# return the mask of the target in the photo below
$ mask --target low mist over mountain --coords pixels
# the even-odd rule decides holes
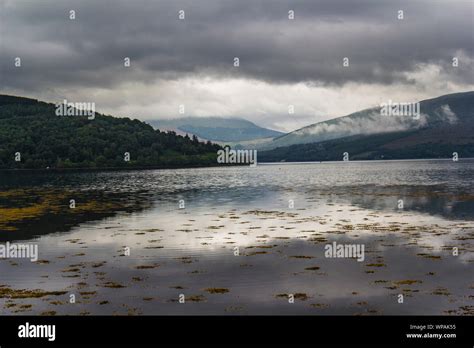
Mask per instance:
[[[269,151],[264,151],[259,154],[260,161],[297,161],[342,160],[342,152],[347,152],[351,155],[351,159],[367,159],[426,158],[451,157],[453,152],[458,152],[459,156],[466,157],[474,156],[474,92],[466,92],[447,95],[420,102],[419,117],[407,116],[383,116],[379,107],[362,111],[343,117],[309,126],[275,139],[270,145],[265,144],[264,148],[273,148]]]
[[[454,125],[459,122],[465,122],[472,118],[472,107],[474,96],[474,92],[466,92],[447,95],[432,99],[421,101],[419,105],[419,114],[415,116],[417,109],[413,108],[411,115],[398,116],[390,115],[383,115],[381,106],[361,111],[342,117],[310,125],[274,139],[260,146],[260,149],[265,150],[291,145],[313,143],[351,136],[400,132],[435,127],[441,124]],[[387,100],[385,104],[400,102]]]
[[[260,127],[249,121],[237,118],[201,117],[186,117],[177,119],[151,120],[145,121],[152,126],[161,130],[174,130],[195,135],[202,139],[221,142],[239,142],[265,138],[272,138],[280,136],[284,133]]]

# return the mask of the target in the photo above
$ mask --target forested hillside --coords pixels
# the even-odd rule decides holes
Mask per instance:
[[[220,147],[209,142],[205,143],[199,142],[197,137],[179,136],[172,132],[162,132],[141,121],[102,115],[96,112],[94,119],[89,119],[85,116],[55,116],[56,105],[31,99],[4,95],[0,95],[0,168],[18,169],[61,168],[152,167],[177,167],[211,165],[216,163],[217,151]]]

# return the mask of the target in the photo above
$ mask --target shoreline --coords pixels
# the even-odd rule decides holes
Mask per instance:
[[[407,162],[430,161],[448,161],[453,162],[452,158],[421,158],[417,159],[385,159],[363,160],[354,160],[344,161],[340,160],[334,161],[326,160],[328,161],[299,161],[277,162],[259,162],[258,164],[272,165],[277,164],[313,164],[334,163],[338,163],[355,162],[360,163],[365,162],[369,163],[378,162]],[[461,158],[457,161],[459,162],[463,160],[474,160],[474,157],[467,157],[465,158]]]
[[[75,172],[73,171],[84,172],[111,171],[123,171],[146,170],[186,169],[206,168],[227,167],[248,167],[248,164],[221,164],[217,163],[214,165],[198,165],[182,166],[178,165],[176,166],[149,166],[145,167],[141,166],[131,167],[90,167],[68,168],[0,168],[0,173],[3,172],[15,173],[20,172],[45,172],[49,171],[56,172]],[[278,165],[301,164],[314,164],[355,162],[359,163],[388,162],[406,162],[429,161],[454,161],[450,158],[421,158],[419,159],[388,159],[366,160],[355,160],[343,161],[339,160],[335,161],[299,161],[277,162],[258,162],[257,165]],[[474,160],[474,157],[468,157],[464,158],[459,158],[458,162],[469,160]]]
[[[90,167],[68,168],[6,168],[0,168],[0,172],[18,173],[19,172],[76,172],[87,172],[110,171],[124,171],[147,170],[155,170],[178,169],[185,169],[208,168],[212,168],[216,167],[223,166],[222,164],[217,164],[215,165],[207,165],[173,166],[157,166],[145,167],[141,166],[127,167]],[[231,164],[232,165],[223,165],[226,166],[235,166]]]

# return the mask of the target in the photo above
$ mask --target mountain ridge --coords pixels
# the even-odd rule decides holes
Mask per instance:
[[[451,117],[454,120],[452,113],[456,114],[455,109],[454,111],[449,108],[443,108],[443,104],[447,105],[455,99],[469,97],[474,99],[474,91],[469,91],[444,95],[420,101],[420,105],[421,115],[419,120],[404,116],[383,116],[381,115],[379,106],[365,109],[343,116],[309,125],[283,135],[261,145],[258,150],[270,150],[280,147],[300,144],[313,143],[356,135],[362,135],[387,133],[405,130],[424,128],[427,126],[433,126]]]
[[[335,161],[343,159],[343,153],[347,152],[351,159],[365,160],[386,159],[448,158],[457,153],[459,157],[474,157],[474,90],[469,92],[455,93],[425,100],[420,102],[421,115],[417,122],[421,122],[421,126],[417,127],[366,134],[356,134],[319,141],[281,146],[267,150],[259,151],[259,160],[272,162],[285,161]],[[361,115],[368,112],[365,110],[355,114]]]
[[[197,136],[202,139],[218,142],[228,142],[235,143],[260,139],[267,138],[272,138],[285,134],[281,132],[259,126],[252,122],[245,119],[236,117],[230,118],[213,117],[186,117],[173,119],[151,120],[145,121],[154,127],[164,129],[179,131]]]

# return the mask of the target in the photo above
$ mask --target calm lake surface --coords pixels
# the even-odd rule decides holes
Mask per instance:
[[[0,172],[0,242],[33,243],[38,245],[39,259],[36,263],[26,259],[0,259],[0,309],[3,314],[81,315],[94,314],[305,314],[316,315],[339,314],[361,315],[382,314],[474,314],[474,160],[427,160],[293,164],[259,164],[256,168],[242,167],[106,172]],[[365,245],[365,257],[362,263],[353,258],[325,258],[325,245],[334,243]],[[75,303],[70,303],[71,294],[75,296]],[[75,208],[70,208],[71,200],[75,200]]]

